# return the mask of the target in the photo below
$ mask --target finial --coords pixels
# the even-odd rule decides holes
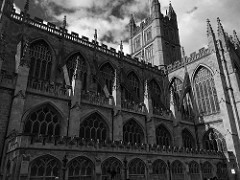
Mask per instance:
[[[26,0],[26,2],[24,8],[24,14],[26,15],[28,13],[29,9],[29,0]]]
[[[121,39],[120,50],[122,54],[123,51],[123,43]]]
[[[63,24],[63,29],[66,29],[67,23],[66,15],[64,15]]]
[[[97,41],[97,29],[95,29],[94,39],[96,43]]]
[[[206,20],[207,24],[207,35],[208,37],[211,33],[213,36],[214,33],[209,19]]]

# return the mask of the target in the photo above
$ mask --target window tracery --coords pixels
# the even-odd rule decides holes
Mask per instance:
[[[156,135],[157,145],[164,146],[168,147],[171,146],[172,142],[171,144],[171,135],[169,131],[162,125],[160,125],[156,130]]]
[[[84,157],[78,157],[71,161],[68,167],[68,179],[71,180],[82,179],[91,180],[94,176],[94,164],[88,159]]]
[[[185,148],[186,148],[190,149],[195,148],[195,143],[194,139],[192,135],[188,130],[184,129],[182,132],[183,146]]]
[[[55,109],[53,108],[49,105],[45,105],[33,112],[28,116],[24,126],[24,133],[40,134],[45,135],[60,135],[60,117]]]
[[[115,73],[113,67],[108,63],[107,63],[103,65],[100,70],[106,86],[110,95],[112,95],[114,81]]]
[[[29,75],[30,77],[42,80],[50,80],[51,73],[52,67],[52,55],[49,46],[43,41],[39,41],[34,43],[30,46],[30,58],[31,58]]]
[[[103,119],[98,113],[93,113],[95,114],[90,115],[87,119],[82,122],[80,126],[80,138],[84,138],[89,140],[90,139],[103,141],[107,140],[107,136],[108,130],[107,126]]]
[[[213,166],[208,162],[204,162],[206,163],[202,164],[202,170],[203,178],[211,178],[213,174]]]
[[[217,164],[217,173],[216,173],[219,179],[220,180],[227,180],[228,178],[228,173],[227,164],[220,162]]]
[[[143,161],[139,159],[136,159],[132,160],[129,164],[129,174],[132,175],[144,175],[145,173],[145,165]]]
[[[135,120],[129,120],[123,127],[123,136],[124,142],[128,143],[129,141],[132,145],[133,144],[137,143],[140,144],[144,142],[144,133],[141,127],[137,124]]]
[[[194,161],[193,161],[189,163],[189,171],[191,180],[195,180],[200,178],[200,173],[199,164]]]
[[[133,101],[137,99],[134,99],[134,97],[138,99],[140,99],[140,83],[138,78],[134,72],[131,72],[127,77],[130,85],[131,87],[132,92],[130,92],[126,90],[125,94],[125,98],[130,101]]]
[[[116,179],[121,179],[122,169],[122,163],[117,159],[112,157],[110,158],[109,158],[105,161],[104,162],[102,166],[102,173],[103,177],[102,179],[108,178],[109,179],[113,178]]]
[[[174,79],[170,88],[170,92],[173,100],[174,100],[174,103],[177,104],[175,105],[179,107],[180,103],[180,100],[182,88],[182,84],[183,84],[181,80],[177,78],[174,78]]]
[[[172,164],[171,168],[172,172],[172,177],[173,175],[172,179],[175,180],[184,180],[184,175],[183,164],[179,161],[174,161]]]
[[[220,133],[213,129],[209,129],[211,130],[208,130],[205,134],[203,138],[203,145],[206,150],[220,151],[224,151],[225,144],[224,139]]]
[[[167,170],[167,166],[165,162],[161,160],[157,160],[155,161],[154,161],[152,165],[153,169],[153,174],[164,175],[166,176]]]
[[[34,160],[34,161],[31,166],[30,175],[30,180],[36,180],[34,179],[45,180],[54,179],[58,177],[59,179],[60,171],[60,165],[57,160],[49,156],[44,156]]]
[[[195,76],[194,81],[195,92],[197,101],[198,109],[199,107],[199,112],[205,115],[207,115],[219,112],[220,110],[219,103],[216,90],[214,81],[213,76],[210,71],[206,68],[205,67],[201,67]]]
[[[159,86],[155,80],[152,80],[150,83],[150,88],[152,99],[152,103],[154,108],[164,108],[162,102],[161,94],[162,95],[160,88],[159,87]]]

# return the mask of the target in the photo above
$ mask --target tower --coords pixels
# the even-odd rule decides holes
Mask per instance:
[[[129,39],[130,47],[130,52],[133,57],[137,57],[141,60],[145,61],[154,65],[167,65],[181,59],[181,49],[178,29],[177,16],[175,12],[171,3],[170,4],[165,16],[161,12],[161,5],[158,0],[151,0],[150,3],[150,16],[140,23],[140,26],[136,26],[135,20],[133,16],[131,16],[129,24],[130,36],[130,41]]]

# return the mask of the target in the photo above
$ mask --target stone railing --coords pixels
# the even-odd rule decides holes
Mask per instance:
[[[42,93],[46,95],[50,95],[55,96],[66,98],[70,98],[71,92],[71,86],[66,85],[58,83],[53,83],[55,82],[50,83],[49,81],[39,80],[33,78],[29,78],[28,82],[28,86],[27,91],[31,92]]]
[[[169,119],[169,117],[170,119],[172,114],[171,110],[167,109],[167,110],[162,109],[164,108],[153,107],[153,114],[160,116],[162,116]]]
[[[20,135],[10,140],[8,147],[8,151],[12,151],[18,148],[35,148],[42,149],[40,148],[55,150],[66,149],[87,151],[110,152],[108,151],[115,152],[125,152],[134,153],[157,154],[155,155],[162,154],[170,154],[178,156],[186,156],[209,157],[223,159],[224,157],[224,153],[219,151],[212,151],[201,149],[190,149],[181,147],[171,146],[167,147],[163,146],[147,144],[137,144],[125,143],[121,141],[106,141],[100,142],[99,140],[95,140],[89,139],[89,140],[77,137],[53,136],[37,135],[39,136],[29,135]]]
[[[18,76],[14,73],[10,73],[4,70],[1,70],[0,77],[0,86],[1,86],[13,89],[16,81],[16,76]]]
[[[108,98],[105,96],[98,93],[86,91],[82,91],[81,97],[82,101],[88,103],[100,106],[112,106],[113,104],[113,98]]]
[[[96,50],[119,59],[121,57],[123,61],[126,61],[137,65],[140,66],[142,62],[141,62],[137,59],[132,58],[131,55],[127,54],[123,54],[123,53],[119,51],[117,53],[116,49],[110,47],[110,49],[107,45],[103,44],[99,45],[98,43],[93,40],[90,43],[89,38],[88,38],[84,36],[80,37],[78,36],[80,35],[74,32],[69,33],[67,29],[63,29],[60,27],[58,27],[54,24],[47,22],[43,21],[42,19],[38,18],[31,19],[29,15],[25,23],[27,24],[34,27],[42,30],[57,36],[59,37],[60,36],[67,40],[72,41],[79,44],[90,47],[91,48],[96,48]],[[11,18],[16,21],[18,22],[22,22],[23,20],[23,13],[19,14],[14,11],[11,14]],[[164,71],[159,67],[158,66],[154,66],[151,64],[147,64],[146,62],[146,67],[147,65],[148,69],[164,75]]]
[[[123,110],[127,110],[128,112],[128,110],[139,113],[143,113],[143,114],[147,112],[146,109],[146,107],[144,103],[137,103],[133,101],[123,100],[122,101],[121,106]]]

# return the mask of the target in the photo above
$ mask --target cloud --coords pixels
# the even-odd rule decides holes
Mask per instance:
[[[62,23],[64,15],[67,15],[68,30],[75,32],[93,39],[94,29],[98,29],[98,36],[99,40],[118,49],[121,40],[124,40],[124,51],[128,52],[128,45],[127,40],[129,36],[128,29],[128,25],[130,14],[134,14],[137,22],[139,22],[149,16],[149,0],[71,0],[33,0],[31,4],[31,9],[30,14],[37,16],[39,16],[47,21]],[[208,18],[212,21],[212,25],[216,32],[216,20],[219,15],[221,19],[225,30],[231,34],[233,29],[240,27],[240,22],[236,17],[240,17],[240,3],[236,0],[180,0],[172,0],[172,4],[178,17],[179,28],[179,32],[182,46],[184,46],[187,54],[188,54],[199,49],[207,44],[206,29],[206,19]],[[164,14],[169,5],[168,1],[160,0],[162,13]],[[24,2],[21,0],[15,0],[16,5],[22,9]],[[240,35],[239,29],[236,29],[238,34]]]

